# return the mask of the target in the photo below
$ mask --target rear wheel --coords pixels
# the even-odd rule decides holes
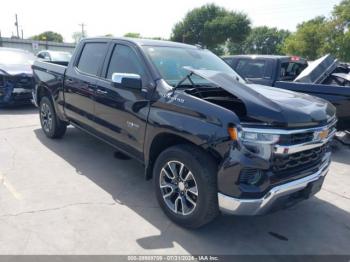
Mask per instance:
[[[189,145],[178,145],[170,148],[161,153],[156,161],[154,169],[154,183],[157,199],[162,209],[169,218],[176,223],[182,226],[192,228],[197,228],[209,222],[215,218],[219,212],[218,211],[216,175],[216,167],[214,161],[197,147]]]
[[[47,137],[52,138],[61,138],[65,134],[67,126],[65,122],[61,121],[57,116],[52,103],[51,99],[47,97],[43,97],[40,102],[40,120],[42,129]]]

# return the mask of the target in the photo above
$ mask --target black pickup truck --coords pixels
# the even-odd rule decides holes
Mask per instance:
[[[214,219],[219,211],[239,215],[258,215],[289,206],[313,195],[319,191],[330,164],[329,142],[335,131],[336,118],[334,106],[321,99],[306,95],[264,86],[250,86],[231,69],[226,63],[209,51],[199,47],[165,41],[129,39],[125,38],[95,38],[83,40],[77,47],[68,67],[37,61],[33,66],[36,83],[34,99],[39,107],[40,120],[44,133],[50,138],[61,138],[65,133],[67,125],[71,124],[110,144],[120,152],[136,159],[145,165],[145,179],[153,179],[156,196],[163,211],[175,222],[186,227],[199,227]]]
[[[325,99],[331,102],[336,108],[338,121],[337,126],[337,130],[350,130],[350,68],[346,65],[340,63],[329,54],[315,61],[309,63],[305,60],[295,56],[259,55],[235,55],[223,57],[223,60],[229,64],[235,71],[249,82],[264,85],[305,93]]]

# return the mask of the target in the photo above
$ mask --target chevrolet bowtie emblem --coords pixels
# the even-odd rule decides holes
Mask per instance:
[[[327,139],[329,134],[329,130],[327,129],[324,130],[315,132],[314,135],[314,140],[323,140]]]

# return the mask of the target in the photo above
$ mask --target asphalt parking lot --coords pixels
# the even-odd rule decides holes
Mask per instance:
[[[322,191],[313,198],[289,209],[270,215],[258,217],[238,217],[222,216],[204,228],[197,230],[187,230],[177,226],[168,220],[159,208],[154,196],[151,182],[144,180],[142,166],[132,160],[119,160],[113,157],[113,148],[74,128],[69,128],[63,140],[48,140],[41,131],[36,109],[31,107],[15,109],[0,110],[0,254],[247,254],[350,254],[350,147],[338,144],[334,149],[333,162]]]

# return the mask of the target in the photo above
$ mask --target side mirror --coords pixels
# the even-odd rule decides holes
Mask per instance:
[[[113,73],[112,76],[112,82],[113,86],[118,87],[128,88],[132,89],[141,90],[142,88],[142,83],[141,76],[137,74],[123,73]]]

